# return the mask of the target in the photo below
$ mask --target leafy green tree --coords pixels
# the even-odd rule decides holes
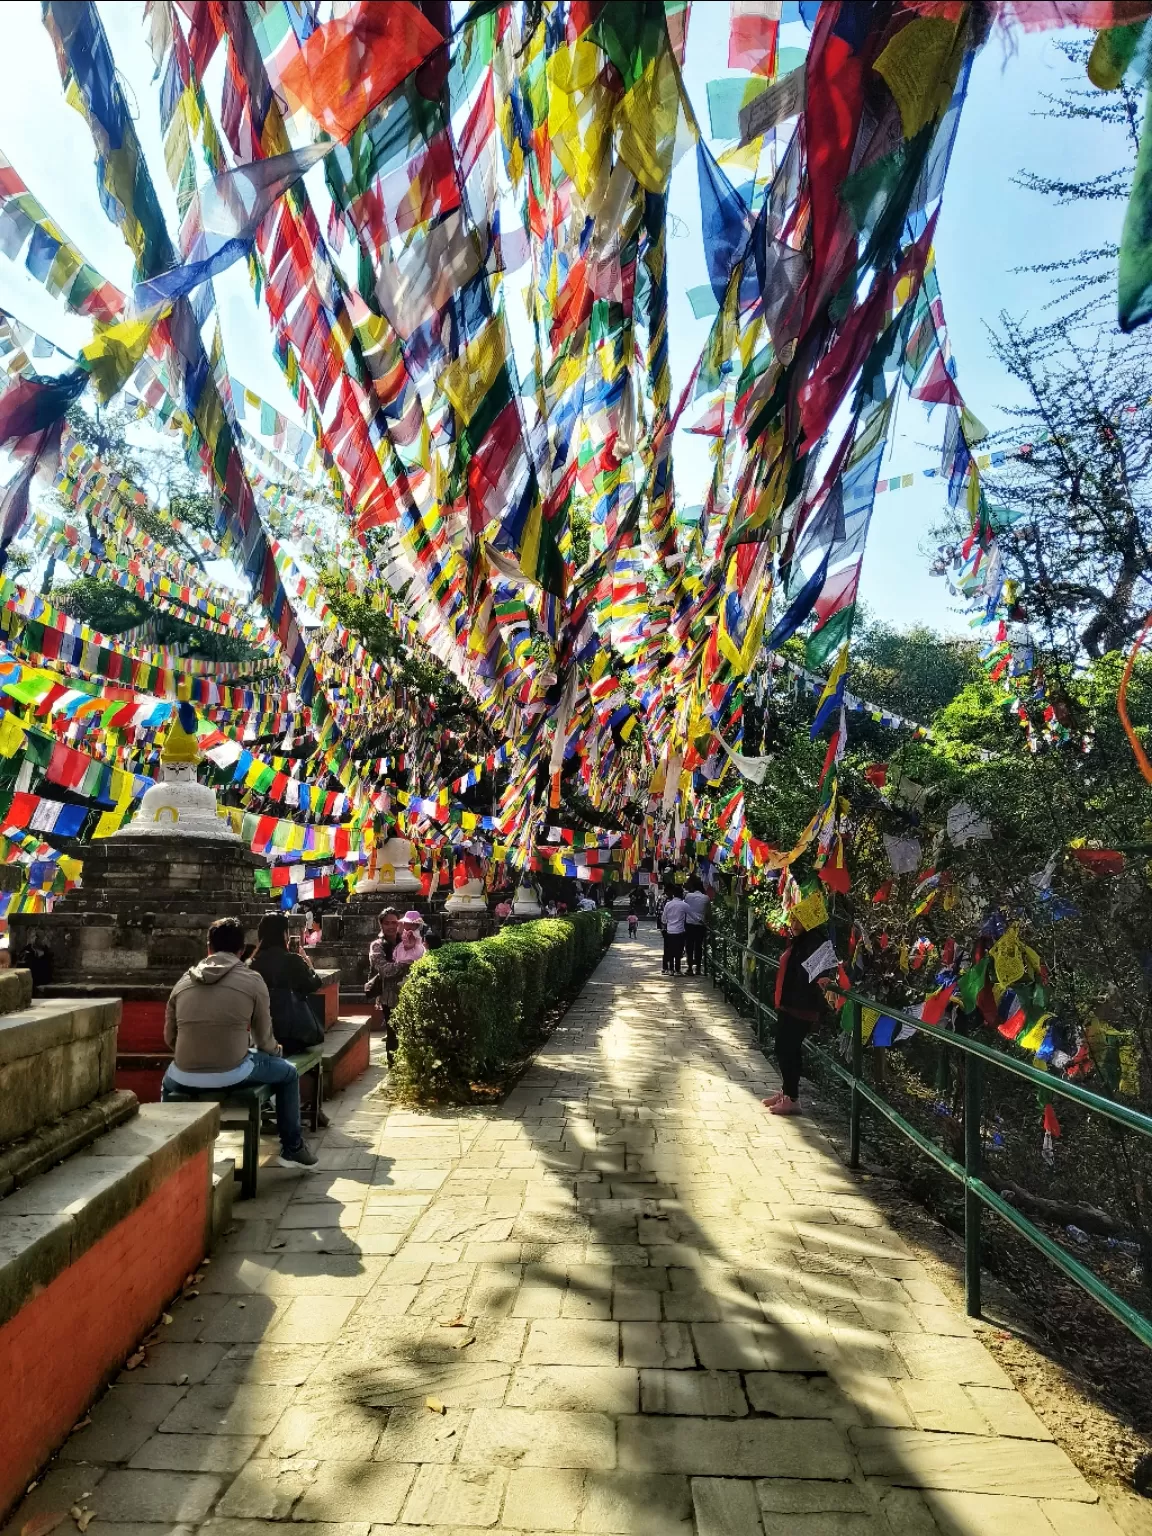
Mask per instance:
[[[183,621],[112,582],[96,577],[82,577],[65,585],[55,586],[45,594],[51,603],[80,622],[113,638],[148,621],[156,645],[176,648],[186,655],[222,662],[254,661],[261,654],[241,638],[220,634]]]
[[[854,636],[851,651],[851,691],[914,721],[927,722],[967,685],[982,676],[975,643],[941,636],[926,625],[915,625],[905,631],[870,617]]]

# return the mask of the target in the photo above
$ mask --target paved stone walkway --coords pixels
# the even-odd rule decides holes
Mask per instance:
[[[92,1536],[162,1536],[173,1531],[255,1536],[280,1521],[309,1536],[369,1536],[369,1530],[456,1536],[479,1529],[665,1536],[1117,1536],[1117,1527],[1048,1432],[809,1121],[768,1117],[758,1100],[778,1082],[748,1033],[704,980],[661,978],[654,934],[619,939],[522,1083],[498,1110],[419,1114],[392,1110],[373,1094],[376,1072],[336,1102],[314,1176],[264,1169],[258,1200],[237,1205],[236,1229],[137,1370],[122,1375],[3,1533],[12,1536],[43,1511],[95,1510]]]

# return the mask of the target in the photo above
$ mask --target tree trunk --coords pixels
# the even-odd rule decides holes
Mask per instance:
[[[1077,1205],[1063,1201],[1037,1196],[1017,1185],[990,1177],[989,1182],[1007,1199],[1022,1210],[1054,1220],[1064,1225],[1074,1225],[1087,1232],[1102,1236],[1135,1239],[1137,1235],[1107,1214],[1095,1207]]]

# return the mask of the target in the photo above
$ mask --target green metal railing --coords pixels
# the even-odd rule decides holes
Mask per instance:
[[[850,1087],[849,1167],[859,1167],[862,1112],[866,1101],[939,1166],[964,1186],[965,1288],[968,1315],[981,1316],[981,1227],[984,1206],[990,1208],[1150,1348],[1152,1344],[1152,1320],[1135,1309],[987,1184],[982,1177],[982,1108],[984,1067],[989,1065],[1028,1081],[1054,1097],[1066,1099],[1152,1141],[1152,1117],[1036,1069],[978,1041],[929,1024],[850,989],[843,993],[845,1014],[842,1025],[852,1041],[848,1067],[810,1038],[805,1047]],[[962,1054],[964,1063],[964,1163],[957,1161],[912,1124],[863,1080],[862,1008],[870,1008]],[[709,932],[704,967],[726,999],[744,1014],[751,1008],[762,1049],[775,1011],[770,1002],[777,960],[722,934]]]

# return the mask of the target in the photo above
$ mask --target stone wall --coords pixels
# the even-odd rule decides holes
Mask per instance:
[[[254,871],[267,865],[243,846],[169,837],[103,839],[85,849],[83,884],[58,901],[51,914],[15,914],[11,920],[12,946],[17,951],[34,938],[49,946],[54,960],[53,985],[130,983],[171,986],[187,967],[204,957],[207,928],[215,919],[229,915],[240,920],[254,943],[256,926],[269,905],[254,892]]]

